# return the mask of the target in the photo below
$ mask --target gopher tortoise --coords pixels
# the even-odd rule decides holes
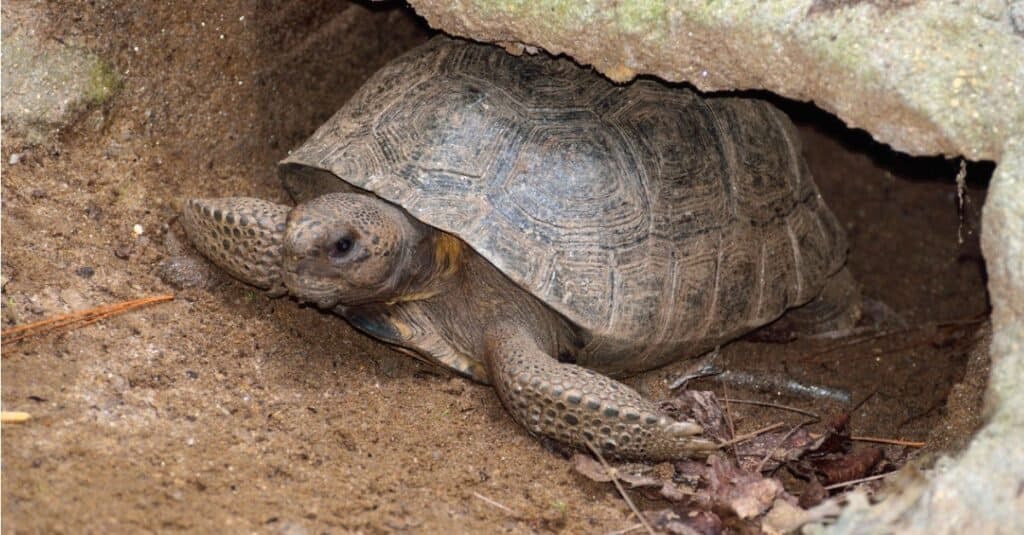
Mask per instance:
[[[589,445],[617,457],[657,460],[696,455],[716,448],[695,423],[676,421],[613,377],[636,373],[699,354],[778,319],[789,307],[826,320],[844,316],[852,282],[844,267],[847,244],[842,230],[812,181],[794,127],[780,111],[761,101],[742,98],[703,98],[692,91],[646,79],[619,86],[570,61],[547,56],[515,57],[495,47],[438,37],[388,64],[368,81],[337,114],[280,164],[282,180],[297,204],[294,208],[245,197],[188,200],[181,221],[199,251],[233,276],[276,295],[287,294],[340,315],[361,331],[482,383],[494,384],[504,406],[529,431],[581,447]]]

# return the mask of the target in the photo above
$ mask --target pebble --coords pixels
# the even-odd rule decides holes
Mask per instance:
[[[282,535],[308,535],[310,532],[305,526],[298,522],[290,520],[283,520],[285,521],[276,522],[274,527],[269,531]]]
[[[194,288],[206,286],[211,276],[210,268],[205,262],[190,256],[171,256],[161,261],[158,266],[159,275],[164,282],[176,289]]]
[[[1019,35],[1024,36],[1024,2],[1020,1],[1009,4],[1009,15],[1012,27],[1013,27],[1015,32]]]
[[[9,164],[12,165],[17,165],[21,160],[23,156],[22,153],[12,153],[9,159]]]
[[[163,234],[164,237],[163,244],[164,249],[168,255],[176,256],[181,255],[187,255],[189,249],[178,237],[175,232],[171,232],[167,228]]]
[[[131,257],[132,249],[131,245],[121,244],[114,249],[114,254],[118,259],[126,260]]]
[[[144,229],[142,225],[140,224],[136,224],[132,227],[132,231],[135,235],[140,236],[144,233]]]
[[[34,294],[27,297],[24,301],[24,308],[30,313],[36,315],[42,315],[47,309],[41,305],[41,296]]]
[[[102,207],[90,201],[85,209],[85,214],[90,218],[98,221],[103,213]]]
[[[72,311],[85,309],[88,305],[83,295],[74,289],[67,288],[60,292],[60,298],[68,307]]]
[[[95,275],[95,271],[93,267],[89,266],[83,266],[76,269],[75,273],[79,276],[83,278],[90,278]]]

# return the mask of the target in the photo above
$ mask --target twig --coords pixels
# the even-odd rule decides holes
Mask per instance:
[[[120,314],[139,307],[151,304],[173,300],[175,295],[169,294],[105,305],[48,318],[24,325],[18,326],[3,330],[0,334],[4,342],[15,342],[31,336],[48,332],[55,329],[75,324],[74,328],[82,327],[114,315]]]
[[[606,535],[624,535],[631,532],[639,530],[644,529],[645,525],[641,523],[637,523],[629,527],[607,533]]]
[[[805,425],[813,422],[803,422],[791,428],[778,442],[776,446],[767,449],[765,456],[761,460],[754,471],[756,473],[760,473],[764,465],[771,457],[774,449],[780,447],[799,429]]]
[[[975,325],[985,322],[988,318],[988,314],[967,318],[946,321],[927,323],[911,327],[881,331],[865,336],[856,336],[842,340],[838,343],[821,351],[803,357],[799,360],[806,361],[815,359],[842,349],[881,339],[899,335],[906,335],[931,329],[939,329]],[[895,351],[887,351],[892,353],[912,348],[929,342],[924,341],[900,347]]]
[[[966,179],[967,173],[965,160],[961,157],[960,162],[960,168],[955,178],[956,185],[958,221],[957,238],[958,245],[963,245],[963,240],[962,232],[964,223],[964,207],[966,192]]]
[[[510,508],[502,504],[479,493],[474,491],[472,494],[477,498],[497,508],[502,510],[515,517],[519,518],[520,516],[517,512]]]
[[[0,423],[6,424],[23,423],[31,418],[30,414],[26,412],[12,411],[2,411],[0,414]]]
[[[729,430],[730,436],[735,437],[736,433],[734,422],[731,412],[731,408],[729,391],[727,382],[721,381],[723,389],[723,398],[725,401],[725,412],[726,420],[729,426]],[[735,460],[739,465],[739,454],[738,450],[735,446],[735,441],[731,444],[734,446],[732,449]]]
[[[847,414],[852,415],[857,411],[878,393],[877,387],[867,394],[862,400],[857,403],[846,412]]]
[[[878,437],[862,436],[851,436],[850,440],[855,441],[870,442],[894,445],[918,448],[926,446],[927,442],[900,440],[902,439],[891,439]]]
[[[753,405],[774,408],[797,413],[820,420],[820,416],[809,411],[790,406],[768,402],[754,400],[750,400],[729,398],[723,398],[724,401],[733,403]]]
[[[884,478],[894,473],[894,471],[876,475],[835,484],[826,486],[823,488],[827,490],[832,490],[861,483],[867,482]]]
[[[650,535],[656,535],[653,529],[638,509],[624,489],[620,482],[616,471],[609,465],[600,452],[589,440],[584,440],[587,446],[596,457],[620,494],[639,521]]]
[[[675,390],[686,385],[689,381],[711,376],[719,375],[723,373],[724,369],[715,363],[720,354],[720,346],[716,346],[716,348],[703,356],[699,357],[693,365],[687,367],[688,371],[672,381],[669,385],[669,390]]]
[[[759,435],[773,430],[783,426],[783,422],[779,422],[743,435],[736,436],[732,439],[719,444],[719,448],[724,448],[750,439]]]

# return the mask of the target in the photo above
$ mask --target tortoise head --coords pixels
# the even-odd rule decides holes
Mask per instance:
[[[434,271],[436,231],[411,218],[406,212],[376,197],[354,193],[335,193],[322,196],[292,208],[251,198],[196,199],[189,201],[182,219],[187,233],[200,252],[238,279],[278,295],[287,293],[323,308],[399,301],[428,284]]]
[[[331,308],[338,304],[350,306],[376,302],[394,301],[409,290],[412,281],[431,258],[425,249],[426,227],[414,220],[402,210],[376,197],[354,193],[336,193],[322,196],[298,206],[289,214],[284,238],[282,270],[284,282],[292,295],[323,308]]]

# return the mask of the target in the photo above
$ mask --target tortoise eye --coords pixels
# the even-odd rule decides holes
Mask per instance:
[[[346,236],[337,240],[333,245],[328,254],[331,258],[338,259],[342,258],[347,255],[353,246],[353,242],[351,238]]]

